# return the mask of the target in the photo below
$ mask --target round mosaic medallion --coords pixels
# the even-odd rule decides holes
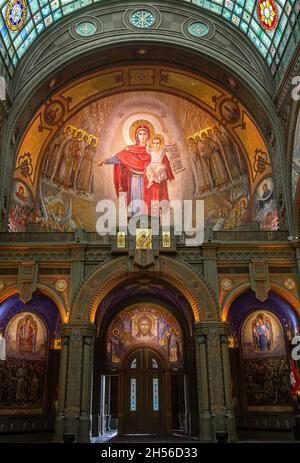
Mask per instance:
[[[26,0],[10,0],[7,6],[6,15],[6,21],[8,28],[12,31],[16,31],[22,28],[24,24],[26,18],[27,10],[27,5]]]
[[[274,1],[272,0],[258,0],[257,7],[257,15],[260,23],[265,30],[270,31],[274,29],[277,25],[278,21],[278,10],[276,5]]]
[[[89,37],[95,34],[97,30],[97,27],[93,22],[85,21],[76,25],[76,33],[81,36],[84,37]]]
[[[187,31],[188,29],[189,34],[193,36],[194,37],[205,37],[209,32],[209,28],[206,23],[200,22],[194,22],[189,25]]]
[[[295,289],[296,285],[294,280],[291,278],[289,278],[284,281],[284,285],[287,289],[291,290]]]
[[[233,286],[233,281],[231,279],[227,278],[226,278],[221,281],[221,288],[225,291],[226,291],[230,290]]]
[[[231,99],[224,99],[220,106],[220,110],[222,117],[226,122],[231,124],[235,123],[240,119],[241,113],[238,105],[236,101]]]
[[[155,16],[151,11],[143,9],[139,10],[137,10],[131,14],[129,18],[131,25],[137,28],[149,28],[153,26],[155,22]]]
[[[60,122],[63,117],[65,111],[63,105],[60,101],[56,100],[52,101],[50,101],[46,103],[46,107],[43,115],[44,117],[44,121],[45,121],[47,125],[52,126],[56,125]]]
[[[55,286],[57,290],[57,291],[61,292],[65,291],[65,290],[67,287],[67,282],[65,280],[61,279],[60,279],[56,281]]]

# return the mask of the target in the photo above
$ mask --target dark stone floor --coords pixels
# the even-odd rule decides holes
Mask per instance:
[[[189,438],[177,435],[169,436],[132,436],[118,436],[114,433],[107,434],[108,435],[92,439],[92,443],[99,443],[108,442],[113,444],[116,443],[192,443],[198,443],[197,439]],[[295,442],[292,432],[268,431],[244,431],[239,433],[239,443],[282,443],[295,443]],[[36,432],[38,433],[8,434],[0,434],[0,443],[52,443],[53,433],[43,432]]]
[[[109,443],[115,444],[116,443],[193,443],[198,442],[198,440],[185,437],[181,436],[152,436],[146,435],[142,436],[132,435],[125,435],[123,436],[116,436],[109,440]],[[98,443],[98,440],[94,441]]]

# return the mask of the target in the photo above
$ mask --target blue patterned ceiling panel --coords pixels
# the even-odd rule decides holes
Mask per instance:
[[[259,51],[269,66],[274,76],[287,47],[289,50],[288,56],[291,56],[300,38],[295,34],[295,27],[299,21],[300,0],[275,0],[278,11],[278,23],[276,28],[271,31],[264,30],[259,21],[257,14],[257,0],[190,0],[191,3],[209,11],[221,17],[243,32]],[[0,43],[0,53],[5,64],[4,73],[11,76],[19,61],[26,51],[41,33],[43,33],[56,22],[65,16],[101,0],[27,0],[28,7],[26,19],[24,25],[21,29],[14,32],[8,29],[6,22],[7,0],[0,0],[0,28],[1,32]]]

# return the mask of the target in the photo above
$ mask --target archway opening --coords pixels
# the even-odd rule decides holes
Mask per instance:
[[[162,302],[145,295],[123,305],[121,310],[117,305],[111,315],[104,318],[103,325],[99,332],[98,343],[96,341],[93,394],[93,415],[99,414],[98,426],[93,423],[93,435],[117,432],[119,434],[140,434],[163,435],[175,433],[190,435],[195,433],[197,417],[194,388],[196,384],[192,378],[195,369],[193,345],[189,341],[189,327],[184,315],[176,316],[176,306],[171,311],[166,301]],[[97,404],[97,396],[101,398]],[[195,416],[191,417],[191,409]]]
[[[267,299],[262,302],[257,299],[253,291],[247,290],[236,299],[232,304],[229,311],[227,320],[230,326],[230,333],[234,341],[231,345],[230,354],[233,397],[238,429],[242,437],[245,430],[272,430],[291,431],[293,426],[293,401],[291,395],[290,372],[293,367],[291,353],[292,348],[291,341],[298,332],[298,322],[296,314],[290,304],[275,292],[270,291]]]
[[[47,431],[51,441],[54,424],[58,393],[58,375],[60,356],[60,324],[61,320],[58,308],[52,300],[38,290],[26,304],[20,300],[20,296],[16,294],[3,301],[0,306],[0,330],[2,334],[0,368],[0,423],[2,431],[9,433],[36,431]]]

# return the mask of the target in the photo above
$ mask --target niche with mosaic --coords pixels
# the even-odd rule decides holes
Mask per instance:
[[[170,368],[175,368],[182,367],[184,359],[183,346],[183,338],[182,331],[177,321],[172,314],[163,308],[150,304],[138,304],[122,311],[122,312],[115,317],[109,327],[106,339],[106,358],[108,367],[121,367],[123,360],[128,352],[139,346],[151,346],[159,350],[165,359]]]

